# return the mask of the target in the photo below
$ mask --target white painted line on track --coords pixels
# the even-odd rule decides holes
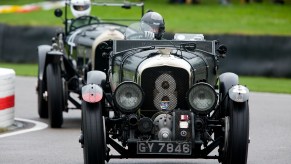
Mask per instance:
[[[44,129],[48,127],[48,125],[42,122],[31,120],[19,118],[15,118],[15,120],[20,121],[27,122],[35,124],[32,128],[28,129],[20,130],[14,132],[2,134],[0,134],[0,138],[2,138],[16,135],[26,133],[40,130]]]

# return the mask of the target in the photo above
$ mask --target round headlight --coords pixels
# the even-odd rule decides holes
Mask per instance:
[[[134,112],[142,105],[144,97],[143,99],[144,94],[140,86],[135,83],[131,82],[123,82],[117,87],[114,94],[114,98],[115,104],[122,112],[127,113],[132,113]]]
[[[189,90],[187,99],[189,104],[193,110],[194,113],[205,114],[209,113],[215,106],[217,102],[217,95],[215,91],[212,86],[206,83],[197,83]]]

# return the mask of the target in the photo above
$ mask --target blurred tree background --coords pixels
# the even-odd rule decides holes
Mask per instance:
[[[276,0],[185,0],[181,3],[173,0],[144,0],[145,4],[145,10],[151,9],[160,13],[163,15],[166,23],[166,31],[175,33],[182,32],[210,34],[216,34],[222,36],[238,36],[239,40],[234,41],[237,44],[229,49],[239,46],[243,48],[238,51],[244,54],[246,45],[249,45],[250,38],[266,38],[269,43],[267,47],[260,39],[255,44],[251,43],[253,49],[259,48],[270,52],[273,56],[269,59],[265,56],[263,58],[270,61],[272,68],[277,68],[278,65],[274,65],[273,59],[281,55],[269,50],[272,47],[276,49],[284,48],[287,54],[285,52],[281,60],[288,61],[284,56],[289,56],[289,42],[291,34],[291,0],[286,0],[282,3]],[[24,29],[28,26],[63,27],[63,20],[54,16],[54,9],[49,10],[37,10],[32,12],[16,13],[0,13],[0,33],[1,31],[1,23],[4,27],[19,26]],[[241,83],[247,85],[253,91],[287,93],[291,93],[290,86],[290,79],[274,79],[262,77],[255,77],[241,77]],[[135,8],[131,10],[117,10],[116,7],[100,7],[92,10],[92,15],[96,16],[102,19],[111,18],[127,18],[140,19],[141,15],[139,9]],[[0,58],[0,65],[4,67],[16,69],[17,75],[34,76],[37,74],[37,63],[28,64],[10,63],[3,63]],[[17,5],[25,5],[34,3],[55,2],[58,0],[0,0],[0,8],[6,5],[15,5],[15,7],[20,7]],[[279,47],[275,46],[273,38],[279,38],[279,40],[287,41]],[[36,45],[32,45],[28,43],[23,45],[31,48],[34,53]],[[265,53],[257,52],[259,54],[257,58],[260,63],[260,67],[262,67],[262,59],[260,55]],[[233,54],[226,59],[232,61],[238,57]],[[247,35],[242,40],[241,35]],[[228,40],[230,45],[234,40]],[[50,38],[45,37],[48,42]],[[256,58],[256,55],[249,55]],[[246,63],[244,59],[241,63]],[[30,30],[26,33],[32,33]],[[2,43],[5,42],[2,37]],[[133,0],[138,2],[141,0]],[[1,48],[0,50],[0,56],[1,58]]]
[[[291,36],[291,4],[290,0],[284,0],[284,4],[278,3],[274,3],[275,0],[249,0],[249,4],[245,2],[248,0],[192,0],[192,2],[200,2],[198,3],[187,3],[190,0],[184,0],[186,3],[168,3],[173,0],[144,0],[146,10],[151,9],[160,13],[164,16],[166,24],[166,31],[171,32],[185,32],[209,34],[236,34],[259,35],[270,35]],[[53,10],[43,11],[37,11],[25,13],[18,13],[0,14],[0,23],[12,25],[52,26],[62,26],[62,20],[59,19],[53,16]],[[116,10],[116,8],[104,8],[101,7],[92,11],[92,14],[101,18],[117,18],[122,17],[127,18],[129,17],[139,19],[138,9],[134,9],[130,12],[122,10]],[[1,0],[0,5],[21,5],[41,2],[45,2],[42,0]],[[229,3],[225,4],[221,1],[228,1]]]

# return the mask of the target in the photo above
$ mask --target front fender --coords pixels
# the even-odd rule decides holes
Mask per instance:
[[[220,86],[219,90],[222,95],[222,97],[226,96],[227,93],[232,86],[240,84],[239,83],[239,79],[238,75],[235,74],[230,72],[226,72],[228,73],[224,73],[219,76],[219,86]]]
[[[230,89],[234,86],[239,84],[239,78],[237,74],[229,72],[228,72],[221,74],[219,77],[219,85],[220,101],[221,101],[220,106],[221,110],[218,113],[219,116],[217,117],[221,117],[222,114],[223,116],[227,114],[227,109],[226,111],[228,104],[228,99],[226,97],[228,94]]]
[[[89,71],[87,74],[87,84],[91,84],[89,83],[94,84],[101,85],[104,80],[105,82],[106,78],[106,74],[104,72],[95,70],[96,71]]]
[[[229,95],[230,99],[236,102],[244,102],[248,101],[249,97],[249,89],[247,87],[240,85],[236,85],[232,87],[229,90]]]
[[[44,72],[45,71],[46,59],[47,52],[49,52],[50,51],[52,47],[48,45],[41,45],[39,46],[38,47],[38,78],[41,80],[43,80]]]
[[[47,64],[50,63],[56,63],[60,62],[64,54],[62,52],[54,50],[52,50],[52,46],[48,45],[41,45],[39,46],[38,47],[38,78],[41,80],[43,80],[45,75],[45,69]]]

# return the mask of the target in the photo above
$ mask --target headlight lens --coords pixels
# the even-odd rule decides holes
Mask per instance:
[[[140,86],[133,82],[124,82],[118,86],[115,91],[114,98],[115,103],[119,109],[123,112],[128,113],[132,113],[136,111],[142,104],[144,98],[143,97],[144,95],[142,90]]]
[[[190,89],[188,93],[188,102],[191,107],[192,108],[194,113],[205,114],[209,113],[215,106],[217,102],[217,96],[215,91],[212,86],[206,83],[197,83],[191,88]]]

